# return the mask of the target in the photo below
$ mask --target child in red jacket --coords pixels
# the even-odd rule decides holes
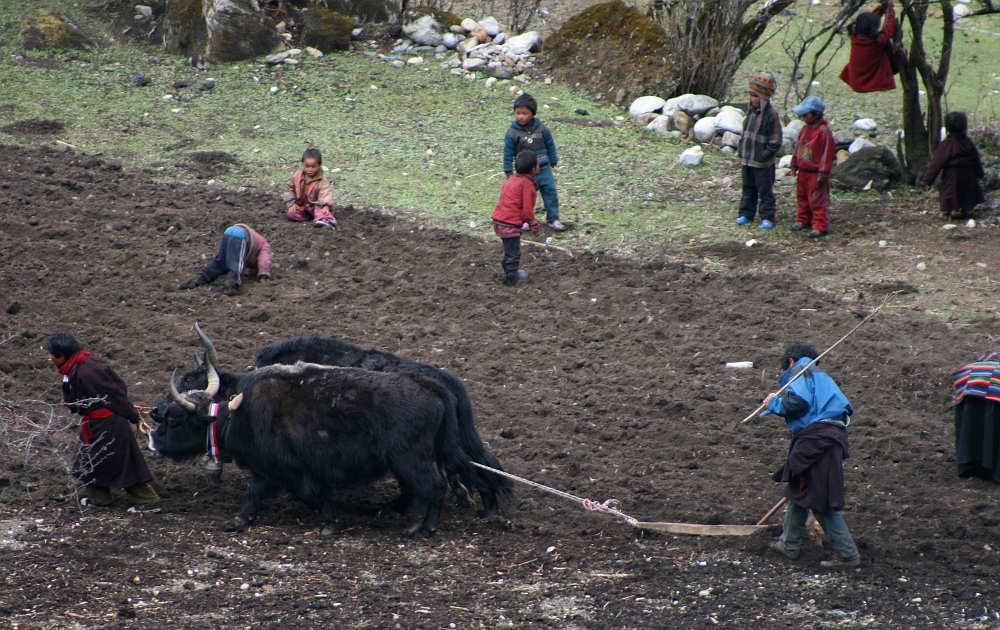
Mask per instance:
[[[808,237],[817,238],[827,235],[829,227],[830,188],[829,176],[836,158],[836,146],[832,131],[823,117],[825,106],[821,98],[810,96],[791,111],[807,124],[799,134],[791,165],[792,173],[797,175],[797,195],[798,205],[795,224],[789,229],[796,231],[811,227]]]
[[[856,92],[862,93],[893,90],[896,86],[893,76],[892,64],[888,56],[887,45],[893,37],[896,27],[896,20],[892,0],[885,0],[872,11],[860,13],[851,29],[851,46],[849,62],[841,72],[840,78]],[[884,14],[885,22],[880,31],[879,22]]]
[[[505,284],[514,285],[529,278],[529,273],[519,269],[520,253],[520,241],[522,226],[526,226],[537,236],[540,232],[540,223],[535,219],[534,208],[537,196],[536,184],[534,176],[540,172],[538,155],[533,151],[525,150],[517,154],[514,163],[516,174],[508,179],[502,186],[499,202],[495,208],[492,217],[495,232],[502,239],[504,250],[502,265]]]
[[[332,190],[328,180],[324,176],[322,170],[322,154],[317,148],[308,148],[302,156],[302,169],[296,172],[286,186],[283,198],[288,208],[286,216],[289,220],[297,222],[314,221],[314,226],[318,228],[331,227],[336,228],[338,223],[333,214],[335,206]]]

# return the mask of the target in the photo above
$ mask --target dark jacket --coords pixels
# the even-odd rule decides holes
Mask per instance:
[[[504,173],[511,174],[514,170],[514,160],[517,154],[524,150],[534,150],[539,158],[539,167],[556,166],[558,162],[555,143],[549,130],[539,119],[535,118],[529,127],[522,127],[515,120],[511,125],[506,134],[504,148],[503,167]]]
[[[84,363],[78,365],[75,370],[65,377],[63,385],[64,400],[69,403],[91,398],[105,398],[107,402],[84,406],[70,405],[73,412],[85,415],[104,408],[114,413],[106,417],[89,419],[89,423],[92,440],[90,444],[82,448],[74,465],[74,472],[82,484],[119,488],[124,488],[150,481],[152,477],[130,427],[140,421],[140,416],[128,398],[126,385],[110,367],[89,356]]]
[[[942,213],[953,213],[969,211],[976,205],[985,201],[985,197],[978,179],[986,176],[978,150],[972,140],[966,136],[957,137],[950,135],[938,146],[928,169],[923,176],[922,182],[927,185],[932,185],[939,172],[943,172],[940,189],[940,205]]]
[[[840,74],[840,78],[856,92],[862,93],[891,90],[896,88],[890,60],[886,52],[886,44],[891,40],[896,28],[895,12],[890,10],[880,33],[875,40],[851,34],[851,45],[849,61]],[[877,15],[883,16],[883,7],[879,6],[872,11]]]
[[[773,481],[788,483],[784,495],[789,501],[817,512],[825,512],[830,509],[841,510],[846,504],[842,460],[849,458],[847,429],[827,422],[818,422],[805,428],[793,436],[786,462],[772,477]]]
[[[748,114],[744,119],[742,135],[738,147],[738,153],[742,165],[757,168],[769,168],[774,164],[776,155],[782,145],[782,126],[777,112],[769,100],[761,99],[762,107],[756,110],[751,104],[748,108]]]

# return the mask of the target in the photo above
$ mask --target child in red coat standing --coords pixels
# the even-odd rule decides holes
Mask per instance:
[[[851,46],[849,62],[841,72],[840,78],[856,92],[862,93],[892,90],[896,88],[892,66],[887,50],[887,45],[891,40],[896,30],[896,21],[892,0],[883,0],[882,4],[870,12],[864,12],[859,15],[851,29]],[[880,31],[879,23],[884,14],[885,22]]]
[[[791,165],[792,173],[797,175],[797,195],[798,205],[795,224],[789,229],[795,232],[810,227],[809,238],[818,238],[826,235],[829,227],[830,187],[829,175],[835,162],[836,146],[832,131],[823,117],[825,106],[821,98],[810,96],[791,111],[807,124],[799,134]]]
[[[540,172],[538,156],[534,151],[526,150],[517,154],[514,163],[516,173],[503,184],[500,195],[500,199],[492,215],[494,230],[503,241],[504,253],[502,264],[505,284],[512,285],[529,278],[528,272],[519,269],[520,253],[520,238],[525,225],[537,236],[540,231],[540,223],[535,219],[534,208],[537,197],[536,183],[534,176]]]

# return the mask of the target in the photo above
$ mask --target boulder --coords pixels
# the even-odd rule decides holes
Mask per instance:
[[[476,38],[468,38],[456,45],[456,50],[459,52],[464,54],[469,52],[473,48],[480,44]]]
[[[454,49],[460,42],[464,41],[465,38],[452,32],[447,32],[442,35],[442,41],[444,46],[449,49]]]
[[[780,158],[777,165],[778,168],[790,168],[793,156],[787,155]]]
[[[855,141],[855,137],[852,131],[837,130],[833,132],[835,144],[839,147],[843,146],[844,147],[848,146]]]
[[[1000,211],[1000,192],[990,192],[985,196],[986,200],[980,207],[983,211],[995,212]]]
[[[135,10],[137,14],[142,16],[145,18],[152,18],[154,12],[151,6],[145,5],[135,5]]]
[[[490,63],[485,67],[480,69],[488,75],[496,79],[512,79],[514,75],[514,69],[510,66],[503,63]]]
[[[30,11],[23,19],[20,25],[19,44],[26,49],[81,49],[88,50],[92,47],[92,43],[66,16],[55,10],[49,9]]]
[[[444,44],[443,35],[448,29],[442,24],[431,14],[425,14],[412,21],[403,24],[402,29],[403,35],[420,45],[435,46]]]
[[[732,132],[727,131],[722,134],[722,143],[723,147],[730,147],[734,148],[738,147],[741,138],[741,134],[732,133]]]
[[[478,26],[472,30],[471,35],[477,39],[481,43],[487,43],[491,39],[487,32],[484,28]]]
[[[466,70],[470,70],[474,71],[482,68],[487,65],[487,61],[481,58],[474,57],[465,59],[462,63],[462,68]]]
[[[805,126],[805,122],[800,119],[795,120],[791,121],[786,125],[786,129],[793,131],[797,138],[797,136]]]
[[[720,150],[720,152],[726,155],[735,155],[738,151],[732,146],[724,145]]]
[[[256,0],[176,0],[167,4],[164,19],[164,47],[170,53],[185,56],[192,60],[211,62],[236,61],[269,54],[282,45],[282,40],[273,21]]]
[[[301,45],[314,48],[323,53],[327,54],[335,50],[347,50],[350,46],[355,23],[352,18],[323,7],[316,7],[311,10],[303,13],[300,19],[301,27],[300,41]]]
[[[782,127],[782,137],[783,139],[787,138],[793,142],[793,144],[797,142],[797,139],[799,134],[798,130],[786,127]]]
[[[319,5],[323,5],[331,10],[363,23],[378,23],[397,22],[399,18],[397,6],[393,0],[325,0],[321,2],[314,2],[309,5],[309,11],[315,10]],[[457,24],[457,17],[451,16],[455,19]],[[450,24],[449,20],[442,20]]]
[[[735,109],[729,109],[720,111],[716,118],[715,124],[717,129],[723,131],[731,132],[735,134],[741,134],[743,123],[745,117],[742,111]]]
[[[790,139],[786,137],[783,137],[781,146],[776,154],[777,159],[787,155],[791,155],[794,153],[795,143]]]
[[[667,101],[657,96],[642,96],[632,102],[629,108],[629,115],[635,117],[652,112],[661,112]]]
[[[862,131],[874,131],[877,129],[877,125],[876,121],[870,118],[862,118],[864,119],[859,119],[854,122],[854,129]]]
[[[692,116],[702,116],[712,109],[718,107],[718,100],[706,95],[685,94],[678,97],[668,100],[664,109],[678,109]]]
[[[689,116],[684,112],[680,110],[676,110],[671,116],[674,128],[684,134],[691,130],[695,123],[694,119]]]
[[[540,34],[536,31],[529,31],[527,32],[507,39],[504,44],[504,48],[509,52],[516,54],[526,54],[530,52],[539,52],[541,49],[542,39]]]
[[[467,34],[465,29],[459,25],[451,25],[449,28],[450,32],[463,36],[463,40]]]
[[[716,118],[712,117],[706,117],[700,119],[694,124],[693,129],[696,141],[704,143],[712,141],[716,133]]]
[[[846,161],[850,158],[850,154],[847,150],[841,149],[836,152],[835,165],[840,164]]]
[[[500,33],[494,37],[493,42],[494,44],[499,45],[504,43],[507,37],[505,33]]]
[[[786,177],[790,176],[791,172],[790,173],[790,168],[786,167],[780,167],[775,170],[775,178],[778,182]]]
[[[653,112],[648,112],[635,117],[636,123],[642,126],[646,126],[647,125],[660,116],[660,114]]]
[[[884,191],[896,180],[901,176],[899,163],[889,150],[884,147],[873,146],[864,148],[852,154],[848,160],[834,166],[831,172],[831,181],[837,188],[846,190],[863,191],[871,182],[871,188],[880,192]]]
[[[470,18],[466,18],[461,21],[460,26],[464,29],[466,33],[470,33],[480,25],[474,20]]]
[[[871,142],[863,138],[856,138],[851,144],[848,149],[848,152],[853,155],[862,149],[869,147],[874,147],[875,145]]]
[[[487,33],[490,37],[495,37],[502,31],[498,21],[494,17],[490,16],[479,21],[479,26],[485,29]]]
[[[677,161],[681,164],[688,166],[697,166],[701,164],[704,158],[704,154],[700,146],[695,146],[686,150],[679,156]]]
[[[648,131],[652,131],[662,136],[671,136],[671,132],[673,132],[673,119],[669,116],[658,116],[649,122],[646,128]]]

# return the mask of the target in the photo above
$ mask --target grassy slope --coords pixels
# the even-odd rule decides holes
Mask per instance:
[[[0,125],[33,117],[57,118],[70,124],[56,139],[86,150],[118,155],[136,165],[163,169],[152,176],[176,179],[191,178],[191,172],[179,166],[191,151],[223,150],[237,157],[240,163],[219,181],[227,185],[281,186],[295,168],[302,150],[312,144],[324,150],[327,168],[343,170],[330,175],[338,200],[398,211],[446,227],[489,235],[488,218],[503,179],[500,167],[503,134],[510,122],[512,94],[501,86],[487,91],[482,80],[468,82],[441,70],[431,54],[424,66],[396,69],[358,54],[332,55],[319,62],[307,59],[302,67],[269,68],[251,61],[223,65],[203,74],[172,58],[157,66],[149,58],[163,55],[157,47],[114,43],[117,31],[64,0],[50,0],[101,40],[100,47],[66,63],[66,53],[25,52],[16,44],[19,19],[35,1],[7,0],[0,9]],[[738,191],[714,186],[712,180],[734,172],[733,161],[709,149],[705,166],[693,170],[676,166],[676,155],[685,147],[650,135],[627,121],[616,127],[589,128],[551,121],[582,106],[594,117],[612,118],[625,112],[595,104],[564,86],[536,84],[527,87],[544,107],[538,115],[552,127],[561,159],[557,173],[564,218],[578,228],[557,237],[566,245],[640,254],[698,243],[746,237],[729,227]],[[845,48],[820,81],[819,94],[828,100],[835,125],[847,129],[855,117],[868,114],[883,122],[880,139],[887,139],[897,120],[899,92],[854,96],[835,78],[847,55]],[[994,59],[1000,56],[1000,38],[983,35],[978,45],[961,36],[955,56],[957,83],[951,100],[972,107],[995,71],[986,64],[966,63],[966,58]],[[749,59],[732,93],[740,100],[746,74],[763,66],[787,77],[787,60],[776,37]],[[192,89],[210,75],[217,80],[217,89],[204,95]],[[130,82],[134,73],[153,78],[154,84],[138,89]],[[831,11],[832,7],[803,5],[799,11]],[[779,242],[788,236],[775,233],[758,236]],[[192,88],[171,89],[177,80],[190,82]],[[981,28],[1000,30],[985,22],[975,23]],[[0,142],[16,141],[0,132]]]

